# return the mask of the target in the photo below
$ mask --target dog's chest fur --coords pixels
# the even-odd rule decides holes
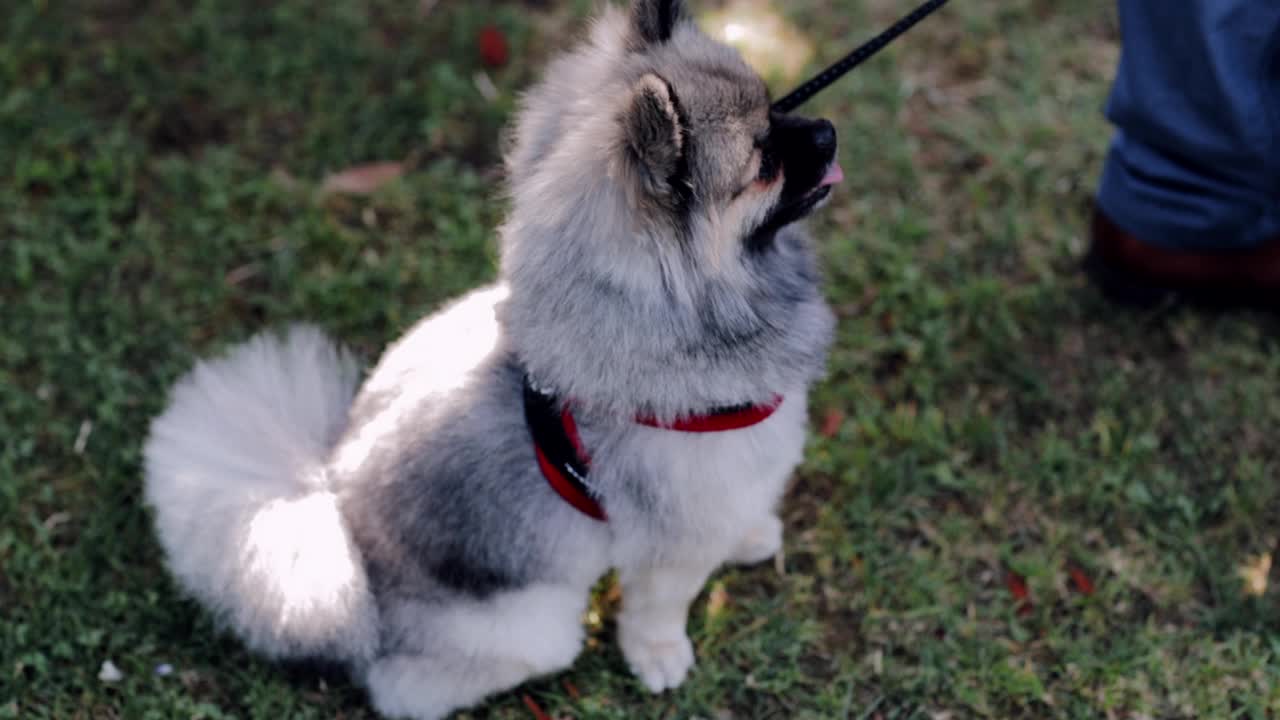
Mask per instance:
[[[422,322],[391,348],[366,383],[332,463],[343,491],[344,511],[375,579],[426,595],[460,591],[475,598],[551,580],[587,587],[608,569],[674,561],[719,564],[744,532],[774,511],[791,471],[801,459],[805,434],[806,387],[778,388],[785,398],[774,414],[756,425],[726,432],[692,433],[648,427],[624,418],[578,416],[583,441],[592,458],[589,484],[599,492],[609,520],[603,524],[582,514],[552,490],[538,468],[521,404],[522,371],[503,350],[492,307],[505,296],[499,288],[480,290]]]
[[[806,388],[792,389],[774,414],[755,426],[719,433],[692,433],[633,426],[614,439],[594,437],[588,429],[585,440],[599,442],[593,474],[608,500],[614,540],[614,564],[626,565],[698,555],[711,559],[723,555],[745,529],[774,511],[792,470],[801,460],[805,436]]]

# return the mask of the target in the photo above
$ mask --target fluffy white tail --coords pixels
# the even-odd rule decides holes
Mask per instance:
[[[360,376],[356,364],[314,327],[295,327],[282,336],[262,334],[220,358],[201,362],[175,385],[168,409],[153,422],[145,451],[146,494],[169,565],[180,584],[228,625],[253,649],[272,657],[321,657],[351,661],[367,658],[374,651],[377,617],[361,558],[344,525],[323,466],[344,424]]]

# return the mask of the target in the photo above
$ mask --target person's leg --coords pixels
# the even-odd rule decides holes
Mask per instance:
[[[1098,209],[1124,231],[1151,245],[1178,251],[1210,251],[1254,248],[1280,236],[1280,0],[1119,0],[1123,49],[1121,61],[1106,114],[1117,128],[1097,196]]]

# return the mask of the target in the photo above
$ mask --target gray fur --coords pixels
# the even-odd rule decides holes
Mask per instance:
[[[660,202],[668,210],[674,210],[687,193],[681,191],[687,187],[685,147],[685,129],[672,91],[667,83],[651,73],[640,80],[622,120],[625,148],[622,152],[624,162],[627,166],[624,172],[636,180],[631,199],[633,206],[652,201]]]
[[[647,576],[668,565],[687,567],[689,600],[708,571],[727,559],[754,560],[776,544],[780,526],[770,513],[803,441],[805,391],[821,374],[834,319],[822,300],[813,249],[801,229],[788,225],[755,251],[744,242],[778,203],[778,192],[749,182],[754,140],[769,130],[768,98],[763,84],[734,51],[707,38],[687,18],[680,3],[638,0],[629,14],[609,9],[583,45],[550,65],[546,79],[525,96],[508,159],[511,212],[501,231],[502,266],[499,280],[423,320],[387,351],[352,402],[334,404],[305,422],[342,431],[327,452],[308,451],[303,466],[225,444],[216,462],[173,440],[174,431],[208,415],[227,428],[252,406],[263,368],[235,353],[219,367],[221,383],[198,397],[181,391],[152,429],[146,481],[165,549],[181,583],[259,649],[277,657],[321,653],[343,661],[367,684],[374,704],[386,715],[431,719],[572,661],[582,638],[577,616],[590,585],[609,567],[620,567],[629,595],[643,596]],[[335,534],[358,550],[359,575],[342,599],[356,612],[347,648],[331,647],[343,634],[318,632],[273,645],[271,618],[239,583],[220,590],[211,583],[237,568],[208,569],[187,538],[235,546],[246,522],[225,528],[204,528],[184,482],[194,467],[206,496],[224,482],[244,516],[274,496],[332,495],[341,514],[341,526],[298,529]],[[593,455],[591,479],[611,518],[607,524],[588,519],[553,493],[538,469],[520,403],[525,372],[573,403],[584,442]],[[692,438],[636,426],[638,412],[669,419],[712,407],[767,401],[782,391],[790,394],[777,421],[724,437]],[[675,686],[693,659],[681,627],[648,639],[640,615],[621,620],[624,655],[651,690]],[[280,409],[254,414],[254,425],[297,422],[311,385],[280,397]],[[330,596],[286,597],[321,619],[333,616]],[[247,470],[252,477],[274,472],[279,490],[258,493],[231,476]],[[298,354],[289,345],[277,347],[268,364],[276,368]],[[342,397],[344,366],[333,364],[330,381]],[[743,523],[759,521],[764,535],[745,539]]]
[[[679,0],[638,0],[632,4],[632,43],[638,50],[643,50],[650,46],[662,44],[670,40],[676,27],[681,23],[687,20],[683,2]]]
[[[741,258],[716,279],[707,278],[705,226],[696,216],[724,203],[736,188],[724,161],[734,137],[725,123],[746,117],[765,125],[769,100],[763,84],[734,50],[706,38],[691,23],[678,26],[671,42],[644,53],[628,53],[617,36],[626,32],[617,16],[609,15],[598,22],[591,42],[550,67],[548,80],[528,94],[510,163],[514,206],[503,233],[503,277],[514,293],[537,301],[508,303],[502,313],[522,359],[543,381],[583,403],[617,415],[648,409],[666,418],[694,408],[767,400],[773,389],[818,377],[833,321],[819,293],[810,242],[797,227],[785,230],[771,257],[757,263]],[[674,90],[688,119],[689,181],[693,188],[692,241],[685,242],[667,211],[637,215],[619,150],[612,157],[594,152],[595,147],[617,147],[618,121],[639,82],[648,73],[664,79]],[[721,350],[727,338],[740,345],[733,354],[705,350],[710,337]]]

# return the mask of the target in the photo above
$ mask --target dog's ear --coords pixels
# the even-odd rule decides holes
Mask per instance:
[[[634,0],[632,7],[632,31],[636,44],[640,48],[663,44],[669,40],[678,24],[686,18],[683,0]]]
[[[621,120],[622,124],[624,172],[632,177],[635,188],[650,199],[670,204],[679,197],[687,181],[684,154],[686,150],[686,132],[676,96],[670,84],[655,74],[650,73],[643,76],[634,88]]]

